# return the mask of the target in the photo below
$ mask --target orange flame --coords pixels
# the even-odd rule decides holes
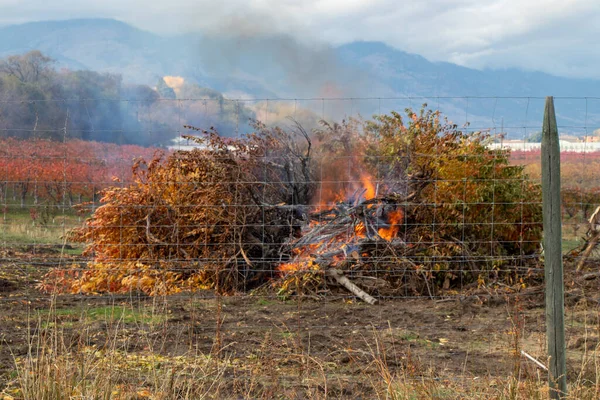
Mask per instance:
[[[328,176],[324,178],[313,200],[313,204],[316,205],[318,211],[323,211],[332,206],[333,204],[350,200],[353,194],[362,192],[362,200],[370,200],[376,197],[378,191],[375,183],[375,179],[368,173],[364,172],[351,172],[348,174],[342,172],[341,175],[336,173],[341,167],[332,166],[333,173],[333,178]]]
[[[358,222],[360,223],[356,224],[354,230],[356,235],[361,238],[366,236],[366,229],[364,224],[362,223],[364,222]]]
[[[299,267],[298,263],[283,263],[278,266],[278,270],[283,273],[294,272],[298,270],[300,268]]]
[[[376,194],[376,188],[372,181],[373,180],[371,176],[368,174],[364,173],[360,175],[360,180],[362,184],[364,189],[366,189],[366,191],[364,195],[366,201],[375,198]]]
[[[378,231],[379,236],[388,241],[390,241],[397,236],[401,223],[403,219],[403,211],[399,209],[389,212],[388,217],[388,222],[391,226],[388,228],[380,228]]]
[[[353,201],[374,199],[377,195],[378,189],[372,176],[364,171],[359,174],[353,173],[354,180],[350,179],[349,184],[341,180],[324,180],[316,196],[316,209],[321,212],[329,210],[335,215],[333,205],[340,202],[349,201],[354,193],[362,193],[361,199],[353,199]],[[359,221],[355,225],[350,238],[347,234],[337,235],[323,242],[310,244],[294,250],[293,260],[279,265],[278,270],[283,275],[318,267],[313,261],[315,252],[321,253],[335,249],[341,249],[358,239],[367,237],[367,229],[364,223]],[[402,210],[396,210],[388,213],[388,222],[391,227],[378,229],[379,236],[386,240],[390,241],[398,234],[400,224],[403,218]],[[321,221],[311,221],[306,229],[312,229],[321,224]],[[344,257],[338,254],[331,259],[335,263],[343,261]],[[375,204],[368,204],[366,208],[373,208]],[[358,181],[355,176],[359,176]]]
[[[341,202],[345,200],[345,195],[342,190],[339,189],[335,183],[327,182],[322,184],[318,190],[316,199],[317,201],[317,211],[322,211],[326,210],[336,203]]]

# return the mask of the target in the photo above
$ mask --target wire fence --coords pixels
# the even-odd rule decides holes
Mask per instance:
[[[545,387],[546,346],[545,342],[540,153],[544,97],[434,97],[303,99],[164,99],[152,102],[104,99],[78,99],[22,102],[0,101],[0,200],[2,208],[0,289],[3,386],[17,397],[42,390],[46,382],[62,380],[63,396],[85,396],[110,390],[114,398],[466,398],[529,398]],[[596,208],[600,203],[600,156],[596,132],[600,124],[600,98],[555,98],[562,149],[563,245],[566,276],[567,366],[576,398],[596,398],[596,349],[599,342]],[[37,381],[21,371],[43,371]]]

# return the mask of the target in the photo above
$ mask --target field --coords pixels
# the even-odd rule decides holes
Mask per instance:
[[[84,261],[80,248],[65,243],[60,236],[70,226],[77,225],[79,218],[67,210],[46,227],[34,226],[29,216],[15,207],[5,215],[0,282],[0,299],[3,305],[0,315],[0,382],[5,398],[102,398],[127,399],[214,398],[385,398],[408,399],[511,398],[546,398],[545,372],[520,354],[521,349],[544,363],[545,346],[543,296],[539,288],[527,288],[519,295],[498,289],[476,288],[457,296],[433,299],[423,298],[384,299],[373,307],[344,295],[319,299],[296,297],[285,300],[272,296],[215,296],[212,291],[153,298],[141,294],[92,296],[64,295],[54,297],[41,294],[35,287],[49,267]],[[600,333],[595,285],[587,282],[570,283],[567,300],[569,380],[578,398],[596,398],[598,391],[596,350]]]
[[[398,293],[371,306],[341,291],[325,296],[279,296],[275,293],[221,296],[209,291],[150,297],[138,291],[120,295],[45,295],[36,288],[51,267],[86,263],[82,245],[69,242],[66,234],[86,218],[64,205],[69,194],[62,192],[60,206],[48,207],[28,194],[23,203],[11,193],[4,196],[0,243],[0,388],[3,399],[54,399],[58,398],[115,399],[277,398],[486,399],[547,399],[546,372],[524,355],[522,351],[547,365],[543,289],[538,283],[524,284],[519,290],[501,283],[490,285],[473,285],[432,298]],[[566,301],[568,376],[572,399],[596,399],[600,393],[597,350],[600,342],[598,279],[582,279],[567,260]],[[585,231],[583,210],[565,216],[564,253],[576,247]],[[595,184],[576,180],[567,174],[564,187],[594,188]],[[593,258],[585,272],[594,272]],[[519,154],[515,161],[531,158]]]
[[[565,152],[561,154],[561,179],[563,211],[563,252],[567,252],[581,245],[588,228],[588,220],[600,203],[600,183],[597,178],[600,174],[600,152],[587,153]],[[511,155],[511,161],[518,165],[526,165],[526,171],[533,180],[541,181],[540,151],[514,151]]]
[[[139,295],[121,296],[77,296],[43,297],[31,287],[41,278],[45,260],[58,258],[60,249],[49,247],[35,252],[12,250],[2,256],[11,260],[4,270],[0,290],[3,307],[0,316],[0,337],[3,343],[0,354],[2,385],[7,398],[96,398],[396,398],[400,399],[517,398],[545,398],[545,373],[519,354],[522,350],[544,362],[545,347],[543,298],[539,290],[527,291],[521,296],[488,294],[481,291],[465,298],[383,300],[380,305],[372,306],[353,300],[334,298],[319,301],[299,298],[285,301],[266,297],[215,297],[210,293],[154,298]],[[582,295],[582,289],[594,294],[593,287],[572,289],[567,302],[569,379],[578,398],[596,398],[598,389],[596,376],[599,323],[596,307]]]

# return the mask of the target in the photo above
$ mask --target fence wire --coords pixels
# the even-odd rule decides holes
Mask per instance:
[[[546,363],[539,151],[544,97],[437,97],[301,99],[162,99],[151,102],[116,99],[75,99],[0,103],[0,200],[3,212],[0,235],[1,381],[5,391],[24,386],[20,371],[41,371],[43,381],[62,379],[42,366],[55,365],[77,385],[62,384],[72,397],[110,390],[114,398],[339,398],[445,398],[526,396],[545,386]],[[597,207],[600,203],[600,186],[596,181],[600,167],[600,98],[555,98],[561,142],[563,215],[569,379],[579,396],[597,392],[598,295]],[[387,127],[373,116],[392,115],[393,110],[402,115]],[[441,119],[420,114],[421,108],[441,111]],[[432,130],[427,122],[449,127],[449,132]],[[206,138],[200,144],[186,135]],[[243,139],[255,131],[260,139]]]

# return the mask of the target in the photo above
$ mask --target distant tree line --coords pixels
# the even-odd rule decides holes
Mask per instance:
[[[25,54],[10,56],[0,61],[0,136],[24,139],[37,138],[55,140],[77,139],[147,146],[165,144],[179,135],[184,124],[189,124],[205,129],[213,127],[228,137],[236,133],[239,126],[255,116],[253,112],[239,103],[225,99],[221,93],[192,84],[186,83],[179,91],[180,96],[159,77],[156,88],[145,85],[128,84],[117,74],[84,70],[76,71],[55,68],[55,61],[35,49]],[[182,98],[199,100],[178,101]]]

